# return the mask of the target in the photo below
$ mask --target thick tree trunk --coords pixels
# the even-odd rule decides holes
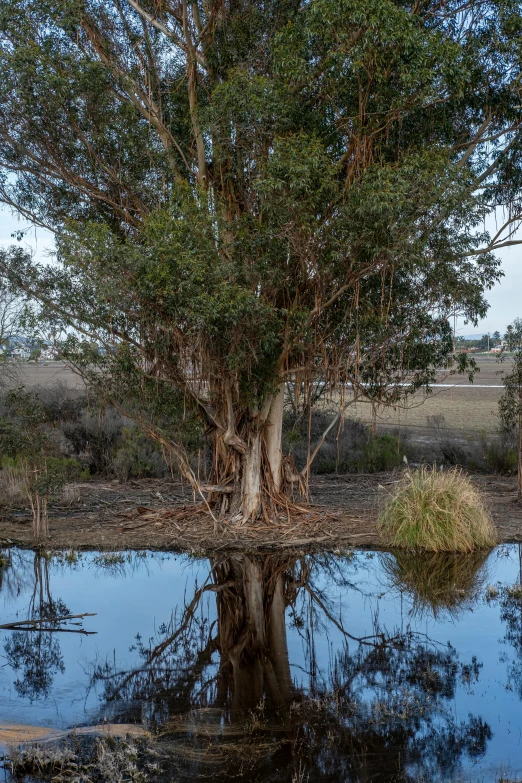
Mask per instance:
[[[261,433],[256,433],[251,437],[247,446],[247,450],[243,462],[243,473],[241,487],[241,509],[244,521],[258,516],[261,504]]]
[[[216,389],[212,406],[221,413],[216,417],[222,424],[212,430],[212,448],[213,452],[212,469],[207,486],[210,493],[209,502],[218,516],[235,524],[252,520],[262,515],[266,517],[277,514],[280,499],[280,493],[284,491],[284,464],[281,446],[282,442],[283,411],[285,385],[280,384],[273,395],[265,400],[260,408],[247,410],[238,406],[237,392],[230,383],[225,389]]]
[[[518,401],[518,466],[517,477],[518,499],[522,501],[522,394],[521,394]]]
[[[272,401],[267,419],[265,424],[264,433],[267,457],[274,487],[279,492],[282,480],[282,431],[284,402],[285,384],[281,383],[277,392]]]

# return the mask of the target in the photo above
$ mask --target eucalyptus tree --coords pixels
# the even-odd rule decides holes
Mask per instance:
[[[275,513],[300,478],[280,451],[284,382],[292,382],[309,395],[319,377],[330,391],[351,384],[355,392],[389,404],[433,380],[435,368],[451,361],[452,337],[448,317],[457,313],[474,322],[487,310],[483,292],[501,275],[494,250],[511,243],[520,214],[521,162],[521,15],[518,0],[155,0],[0,0],[0,167],[0,198],[30,221],[56,232],[57,263],[40,266],[17,247],[0,253],[0,272],[22,291],[40,300],[39,320],[68,335],[64,355],[179,459],[183,471],[197,484],[182,447],[161,424],[175,398],[200,418],[213,455],[208,505],[227,519],[245,520]],[[505,224],[493,237],[482,229],[487,213],[505,207]]]

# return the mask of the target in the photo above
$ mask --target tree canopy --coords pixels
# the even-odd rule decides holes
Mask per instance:
[[[69,335],[66,355],[159,438],[167,441],[183,463],[181,451],[158,426],[157,404],[179,393],[203,422],[213,446],[213,483],[239,489],[216,499],[222,512],[247,518],[258,513],[263,492],[273,498],[296,478],[283,469],[280,452],[281,388],[286,380],[309,393],[315,383],[352,384],[357,393],[390,403],[434,379],[434,368],[451,361],[452,337],[448,317],[457,313],[474,322],[486,312],[484,293],[501,275],[494,250],[511,243],[521,215],[521,73],[522,17],[517,0],[266,0],[142,0],[0,0],[0,73],[4,87],[0,103],[0,198],[29,220],[56,232],[57,263],[39,265],[18,247],[0,253],[0,270],[14,288],[40,300],[39,318]],[[486,216],[500,208],[506,220],[493,237],[483,228]],[[92,349],[92,340],[104,347],[103,355]]]

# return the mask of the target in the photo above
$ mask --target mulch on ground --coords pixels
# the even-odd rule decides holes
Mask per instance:
[[[133,481],[122,484],[115,482],[90,482],[75,486],[68,503],[55,504],[50,511],[50,534],[44,545],[50,549],[156,549],[186,551],[196,553],[224,550],[270,550],[291,548],[334,549],[360,546],[379,547],[377,523],[379,505],[400,478],[400,473],[376,474],[314,477],[311,486],[312,506],[269,523],[261,521],[242,525],[224,524],[218,533],[214,533],[214,520],[187,487],[178,482],[154,480]],[[474,475],[471,480],[483,491],[488,506],[498,529],[500,542],[522,541],[522,504],[517,503],[515,478],[492,475]],[[0,545],[34,546],[30,515],[27,510],[18,510],[8,518],[0,520]]]

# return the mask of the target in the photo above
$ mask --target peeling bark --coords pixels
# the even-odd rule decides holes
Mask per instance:
[[[267,419],[265,425],[265,438],[267,457],[274,487],[278,491],[280,490],[282,478],[282,431],[285,384],[282,383],[272,401]]]

